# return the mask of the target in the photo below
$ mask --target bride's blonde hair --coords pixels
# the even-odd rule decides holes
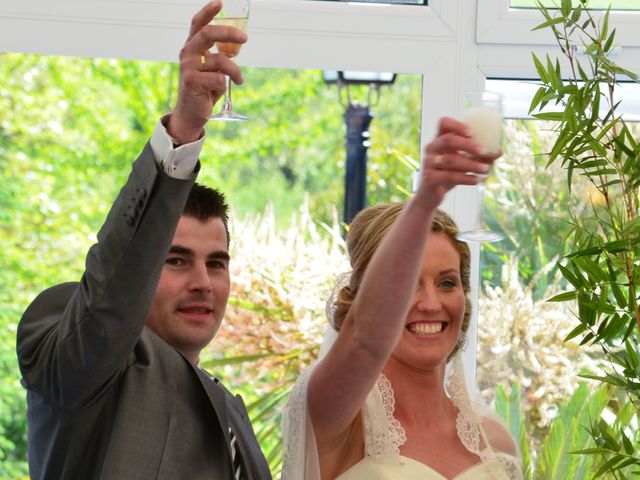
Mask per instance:
[[[356,296],[367,267],[376,250],[389,229],[399,216],[406,203],[379,204],[362,210],[353,220],[349,227],[347,238],[347,248],[352,269],[348,284],[339,291],[335,301],[333,317],[334,328],[339,331]],[[432,231],[445,234],[456,249],[460,257],[460,272],[462,285],[465,296],[465,309],[459,341],[451,356],[466,343],[466,333],[469,327],[471,312],[471,303],[469,298],[470,286],[470,251],[467,244],[456,239],[458,228],[449,215],[440,210],[436,210],[432,223]]]

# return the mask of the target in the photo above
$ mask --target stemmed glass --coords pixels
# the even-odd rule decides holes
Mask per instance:
[[[470,91],[464,96],[464,113],[463,122],[469,126],[474,140],[484,147],[489,154],[497,154],[501,147],[502,125],[503,121],[502,114],[502,95],[496,92],[484,91]],[[475,221],[471,230],[460,232],[456,237],[461,240],[479,242],[494,242],[506,238],[502,233],[491,231],[485,228],[483,219],[485,186],[488,174],[474,174],[478,178]]]
[[[246,32],[250,8],[250,0],[223,0],[222,10],[216,16],[211,23],[215,25],[226,25],[236,27]],[[223,106],[221,111],[209,117],[214,120],[237,121],[244,121],[249,118],[233,110],[231,98],[231,82],[229,76],[225,74],[225,93]],[[237,56],[241,48],[241,44],[226,42],[216,42],[216,48],[219,53],[231,59]]]

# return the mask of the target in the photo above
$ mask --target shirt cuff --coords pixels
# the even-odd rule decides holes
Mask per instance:
[[[194,142],[178,146],[174,148],[174,140],[169,135],[164,124],[169,115],[167,114],[157,122],[150,140],[150,145],[157,163],[163,170],[168,175],[174,178],[183,179],[192,179],[196,177],[198,160],[204,141],[205,135],[203,134],[201,138]]]

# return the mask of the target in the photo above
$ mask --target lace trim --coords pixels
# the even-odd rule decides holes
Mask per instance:
[[[457,356],[454,360],[454,370],[448,382],[447,389],[451,397],[453,404],[458,408],[459,412],[456,419],[456,425],[459,438],[467,450],[479,456],[484,462],[487,458],[488,452],[480,450],[480,439],[481,435],[480,428],[481,419],[472,408],[470,400],[468,396],[463,373],[461,360]]]
[[[393,454],[398,455],[400,454],[400,447],[406,443],[406,432],[398,420],[394,417],[395,405],[395,395],[391,384],[387,377],[381,372],[377,384],[380,391],[385,409],[387,423],[390,436]]]
[[[495,471],[496,478],[500,478],[500,473],[506,473],[509,480],[521,480],[523,477],[518,459],[504,453],[496,451],[491,447],[484,431],[481,427],[482,418],[473,407],[466,387],[462,360],[459,355],[455,355],[453,363],[453,373],[448,380],[446,385],[453,404],[458,408],[459,412],[456,418],[456,425],[458,436],[467,450],[479,456],[482,462]],[[479,445],[482,438],[486,447],[481,450]]]

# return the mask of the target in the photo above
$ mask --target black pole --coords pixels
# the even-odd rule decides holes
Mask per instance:
[[[344,115],[346,127],[346,160],[345,183],[344,214],[344,222],[348,225],[358,212],[366,206],[366,181],[367,169],[368,129],[373,116],[368,106],[349,104]]]

